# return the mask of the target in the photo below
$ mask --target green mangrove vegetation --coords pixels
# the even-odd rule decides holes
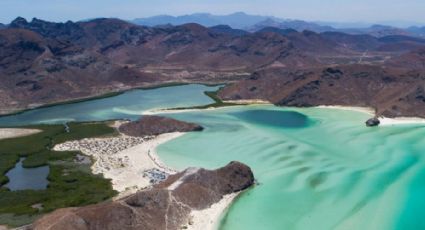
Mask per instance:
[[[232,103],[224,102],[219,98],[217,94],[220,89],[216,90],[218,91],[205,91],[204,94],[212,99],[214,102],[206,105],[187,107],[180,107],[168,109],[166,110],[178,110],[195,109],[199,109],[216,108],[230,106],[240,106],[241,104]]]
[[[29,128],[42,130],[42,132],[28,136],[0,140],[0,225],[19,226],[32,222],[38,216],[44,213],[50,212],[56,209],[66,207],[87,205],[106,200],[117,194],[113,189],[109,180],[105,179],[100,175],[95,175],[91,173],[89,164],[81,164],[75,161],[76,156],[79,152],[67,151],[69,152],[58,152],[51,150],[55,144],[62,143],[66,141],[77,140],[90,137],[116,135],[116,130],[104,122],[93,122],[89,123],[68,123],[70,129],[67,133],[63,125],[46,125],[28,126],[24,128]],[[21,157],[25,157],[23,163],[23,167],[29,168],[49,165],[49,173],[48,178],[49,184],[46,190],[27,190],[11,191],[2,185],[8,184],[8,179],[5,174],[14,167]]]

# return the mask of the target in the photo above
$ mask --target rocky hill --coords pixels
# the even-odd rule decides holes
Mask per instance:
[[[254,73],[249,80],[240,81],[221,90],[218,95],[224,100],[235,100],[260,99],[269,101],[277,105],[307,107],[311,106],[326,105],[358,106],[375,108],[378,115],[383,115],[391,117],[402,116],[414,116],[425,117],[425,72],[367,65],[342,65],[338,66],[298,70],[276,69],[270,69]]]
[[[319,33],[308,31],[299,32],[289,29],[266,28],[254,33],[246,33],[223,26],[209,28],[193,23],[176,26],[149,27],[136,25],[117,19],[98,19],[82,22],[54,23],[36,19],[29,22],[22,18],[18,18],[9,24],[8,28],[0,30],[0,114],[57,102],[90,97],[137,87],[149,86],[172,82],[232,83],[249,78],[251,74],[258,72],[274,81],[274,73],[295,70],[304,71],[338,65],[352,65],[351,69],[360,68],[358,64],[379,66],[398,66],[407,72],[422,68],[420,62],[408,65],[412,59],[419,60],[420,56],[409,54],[425,46],[425,40],[406,36],[389,36],[378,38],[368,35],[353,35],[336,32]],[[358,71],[364,71],[362,66]]]
[[[226,33],[216,32],[196,24],[190,24],[167,28],[151,28],[139,26],[115,19],[99,19],[87,22],[51,23],[36,19],[29,22],[21,18],[12,21],[8,29],[0,30],[0,92],[2,113],[67,100],[88,97],[136,87],[155,85],[171,82],[229,82],[238,80],[254,69],[269,65],[275,62],[293,66],[311,65],[315,61],[294,48],[287,39],[277,34],[261,34],[242,36],[236,36]]]
[[[142,136],[140,137],[146,136],[157,135],[165,133],[177,132],[181,132],[202,131],[203,127],[199,125],[192,123],[185,122],[169,118],[157,116],[144,115],[137,121],[135,121],[124,124],[119,127],[119,131],[127,135],[132,136]]]
[[[84,229],[91,230],[116,229],[182,229],[186,226],[190,225],[191,219],[191,211],[204,210],[221,200],[223,196],[244,190],[253,185],[254,181],[253,173],[249,167],[241,163],[236,162],[232,162],[225,167],[215,170],[210,170],[190,168],[180,173],[171,176],[163,182],[150,189],[141,191],[135,194],[117,201],[103,203],[86,207],[61,209],[43,217],[34,223],[32,229],[37,230],[42,230],[46,229],[55,230],[80,230]]]

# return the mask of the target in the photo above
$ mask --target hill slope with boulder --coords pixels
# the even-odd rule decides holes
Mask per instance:
[[[189,168],[182,172],[171,176],[166,180],[151,189],[141,191],[135,194],[120,200],[85,207],[61,209],[43,217],[34,223],[32,229],[37,230],[93,230],[116,229],[128,230],[143,229],[165,229],[169,230],[186,228],[191,223],[191,212],[197,210],[203,210],[220,201],[226,195],[245,190],[254,184],[254,177],[250,168],[242,163],[236,162],[232,162],[225,167],[214,170],[208,170],[196,168]]]

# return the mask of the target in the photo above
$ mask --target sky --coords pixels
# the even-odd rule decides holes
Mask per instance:
[[[178,15],[205,12],[222,15],[241,11],[251,14],[273,16],[291,19],[299,19],[313,21],[350,22],[380,23],[385,22],[394,24],[419,23],[425,25],[425,0],[260,0],[161,0],[0,0],[0,22],[8,23],[19,15],[28,19],[35,17],[46,20],[54,21],[81,20],[102,17],[113,17],[125,19],[131,19],[152,16],[161,14]]]

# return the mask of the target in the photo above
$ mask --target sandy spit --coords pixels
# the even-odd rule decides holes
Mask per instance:
[[[159,159],[156,154],[156,147],[168,141],[185,134],[176,132],[159,135],[155,137],[136,137],[122,136],[110,138],[92,138],[75,141],[66,142],[55,146],[53,150],[60,151],[78,150],[89,156],[93,156],[94,162],[91,168],[94,174],[103,174],[104,178],[111,178],[113,189],[125,194],[130,194],[147,187],[151,186],[150,179],[144,175],[146,170],[158,169],[169,174],[175,173],[176,171],[164,165]]]
[[[146,170],[157,169],[168,174],[175,174],[177,171],[165,165],[160,159],[156,153],[156,147],[166,142],[184,135],[185,133],[175,132],[149,137],[131,137],[123,135],[118,137],[106,138],[92,138],[75,141],[66,142],[55,146],[54,150],[59,151],[78,150],[92,157],[95,161],[91,168],[93,172],[97,174],[102,173],[105,178],[111,179],[113,188],[121,193],[114,199],[118,199],[138,191],[152,186],[150,179],[143,175]],[[190,224],[186,227],[191,230],[210,230],[217,229],[221,216],[230,205],[239,193],[235,193],[224,196],[220,202],[213,204],[210,208],[192,211]]]
[[[172,114],[190,112],[208,111],[211,110],[217,110],[223,108],[227,108],[225,107],[219,107],[215,108],[211,107],[212,108],[198,109],[160,109],[148,110],[143,112],[142,115],[149,115],[168,114]]]
[[[41,132],[41,130],[36,129],[32,129],[14,128],[0,128],[0,139],[5,139],[19,137],[26,136],[34,134]]]
[[[243,105],[255,105],[268,104],[272,105],[272,103],[270,101],[258,99],[248,99],[244,100],[225,100],[222,102],[227,103],[231,103]]]

